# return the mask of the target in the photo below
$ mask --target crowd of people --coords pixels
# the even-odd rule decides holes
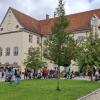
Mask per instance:
[[[46,66],[45,68],[37,70],[38,69],[29,70],[31,69],[25,69],[24,75],[24,79],[41,79],[41,78],[45,79],[52,78],[56,78],[57,76],[57,70],[51,70],[53,69],[49,70]]]
[[[20,83],[21,75],[21,71],[20,73],[19,69],[15,69],[12,67],[9,68],[7,67],[5,68],[0,68],[0,79],[4,79],[5,81],[10,83],[11,85],[15,80],[16,84],[18,84]]]
[[[44,79],[53,78],[57,78],[58,71],[56,70],[58,69],[52,69],[50,70],[46,67],[42,69],[37,69],[39,70],[35,69],[26,69],[24,70],[26,71],[22,72],[18,69],[16,69],[12,67],[6,68],[8,67],[4,68],[0,68],[0,79],[5,79],[3,80],[10,83],[8,84],[11,84],[15,82],[17,83],[15,84],[19,84],[21,79]],[[64,77],[62,78],[71,79],[75,77],[75,73],[72,71],[73,72],[68,71],[70,72],[66,72],[63,76]],[[95,74],[95,78],[96,82],[98,80],[100,80],[100,71],[98,70],[96,70]]]
[[[4,81],[9,82],[11,84],[15,82],[17,83],[15,84],[19,84],[21,79],[24,79],[22,80],[27,79],[41,79],[41,78],[45,79],[52,78],[56,78],[57,76],[57,70],[51,70],[53,69],[50,70],[46,67],[42,69],[37,69],[39,70],[35,69],[26,69],[24,70],[26,71],[22,72],[18,69],[11,67],[8,68],[8,67],[4,68],[0,68],[0,79],[4,79]]]

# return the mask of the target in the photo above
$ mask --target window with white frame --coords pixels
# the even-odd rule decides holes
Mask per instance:
[[[0,47],[0,56],[2,56],[3,49]]]
[[[78,36],[77,40],[78,38],[78,41],[83,41],[87,38],[84,36]]]
[[[6,49],[6,56],[10,56],[10,48],[8,46]]]
[[[14,56],[18,56],[19,50],[19,48],[18,47],[14,47]]]
[[[31,34],[29,34],[29,42],[32,43],[33,41],[33,35]]]

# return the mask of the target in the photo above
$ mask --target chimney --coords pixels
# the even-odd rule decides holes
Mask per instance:
[[[46,14],[46,20],[49,20],[49,16],[50,15]]]

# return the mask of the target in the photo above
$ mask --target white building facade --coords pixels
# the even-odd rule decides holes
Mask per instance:
[[[22,25],[20,25],[20,24],[14,15],[11,9],[9,9],[4,18],[1,24],[0,29],[0,63],[4,65],[4,66],[9,65],[17,64],[20,68],[22,71],[25,67],[23,63],[24,63],[24,59],[25,59],[28,53],[29,48],[32,47],[38,47],[39,45],[39,43],[37,43],[37,38],[40,37],[39,34],[27,31],[28,30],[24,30]]]
[[[40,47],[41,49],[41,45],[43,48],[43,44],[44,38],[45,40],[47,35],[48,37],[48,33],[50,34],[51,31],[48,31],[50,30],[51,23],[53,23],[49,21],[49,18],[48,18],[45,20],[38,21],[12,8],[9,8],[2,22],[1,21],[0,30],[0,63],[5,66],[8,65],[15,65],[22,70],[24,70],[25,67],[23,63],[24,63],[24,59],[26,58],[26,54],[27,54],[31,46],[34,47]],[[91,16],[91,20],[89,20],[90,24],[90,28],[88,29],[74,30],[74,37],[75,39],[84,40],[86,36],[90,33],[90,29],[92,29],[93,33],[99,35],[100,38],[100,16],[96,15],[97,14]],[[53,66],[54,65],[50,63],[48,64],[49,68],[52,68]],[[50,25],[47,25],[46,20],[47,22],[48,21],[50,24]],[[100,8],[98,12],[100,13]],[[47,26],[49,27],[49,30],[47,27]],[[94,21],[95,19],[95,23]]]

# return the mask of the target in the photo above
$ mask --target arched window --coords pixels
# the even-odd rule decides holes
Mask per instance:
[[[6,56],[10,56],[10,48],[8,46],[6,49]]]
[[[14,47],[14,56],[18,56],[19,51],[18,47]]]
[[[2,52],[3,52],[2,48],[0,46],[0,56],[2,56]]]

